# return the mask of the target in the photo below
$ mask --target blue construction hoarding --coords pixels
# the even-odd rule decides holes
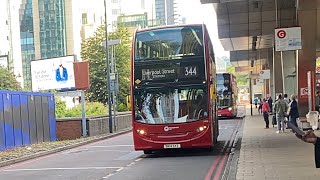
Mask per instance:
[[[56,140],[56,127],[54,94],[34,93],[28,92],[8,91],[0,91],[0,151],[17,147],[22,146],[38,143]]]

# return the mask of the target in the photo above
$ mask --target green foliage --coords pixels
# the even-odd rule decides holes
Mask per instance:
[[[105,30],[104,26],[100,26],[93,36],[82,43],[82,49],[81,53],[82,59],[88,60],[90,63],[90,77],[91,87],[86,95],[89,101],[94,102],[100,102],[106,104],[108,100],[107,84],[107,80],[106,57],[105,48],[101,44],[105,39]],[[130,36],[128,31],[126,28],[120,27],[116,31],[109,34],[109,40],[116,39],[121,39],[121,44],[116,46],[115,54],[117,70],[119,75],[119,89],[118,99],[119,103],[124,103],[129,92],[130,60]]]
[[[118,105],[117,109],[119,112],[123,112],[128,111],[128,108],[125,104],[121,103],[119,104]]]
[[[72,117],[80,117],[82,113],[82,111],[81,104],[71,109],[66,109],[66,105],[64,101],[59,100],[57,101],[56,102],[56,116],[57,118]],[[87,103],[86,104],[86,116],[95,116],[106,115],[107,113],[107,109],[102,103],[96,102],[89,102]]]
[[[21,90],[21,88],[15,77],[13,73],[4,68],[0,66],[0,90]]]
[[[56,117],[59,118],[65,117],[66,111],[66,103],[60,100],[56,100],[55,107],[55,109]]]
[[[235,67],[231,66],[227,66],[226,70],[227,72],[232,74],[236,76],[235,69]]]
[[[227,68],[227,72],[232,74],[236,77],[237,85],[246,85],[248,84],[248,80],[249,76],[248,74],[236,74],[235,69],[236,68],[232,66],[228,66]]]
[[[320,58],[317,58],[316,63],[316,67],[320,67]]]

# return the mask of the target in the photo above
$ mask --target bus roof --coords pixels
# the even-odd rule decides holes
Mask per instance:
[[[154,27],[141,29],[136,31],[137,32],[143,32],[152,30],[156,30],[168,28],[181,27],[196,26],[200,26],[204,25],[205,27],[205,24],[185,24],[181,25],[167,25]]]

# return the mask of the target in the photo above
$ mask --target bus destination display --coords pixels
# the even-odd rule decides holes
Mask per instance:
[[[199,77],[199,67],[195,65],[191,65],[189,66],[180,66],[182,67],[177,66],[169,68],[158,68],[142,69],[141,72],[141,77],[142,81],[146,81],[163,80],[177,79],[192,78]]]

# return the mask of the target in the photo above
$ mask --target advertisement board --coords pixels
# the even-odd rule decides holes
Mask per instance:
[[[64,57],[53,58],[49,59],[37,60],[31,62],[32,89],[33,91],[48,90],[54,90],[71,89],[75,88],[75,84],[74,67],[73,65],[74,61],[74,56],[68,56]]]

